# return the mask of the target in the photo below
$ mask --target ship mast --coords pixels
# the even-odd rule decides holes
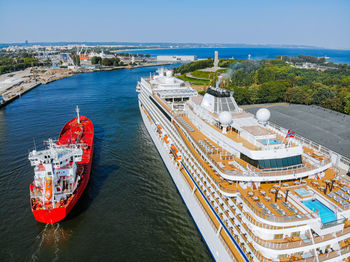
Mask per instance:
[[[77,119],[79,125],[80,123],[80,118],[79,113],[80,111],[78,105],[76,107]]]

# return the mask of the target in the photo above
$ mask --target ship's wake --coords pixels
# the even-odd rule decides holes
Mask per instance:
[[[51,225],[52,224],[46,224],[43,230],[37,235],[36,240],[36,245],[35,243],[36,248],[31,257],[31,261],[35,262],[39,260],[41,254],[44,250],[49,252],[49,256],[52,257],[51,261],[58,261],[60,252],[60,245],[68,239],[70,235],[67,231],[62,228],[59,223]]]

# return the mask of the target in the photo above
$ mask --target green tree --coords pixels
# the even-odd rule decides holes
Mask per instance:
[[[349,114],[350,116],[350,93],[346,96],[345,96],[343,100],[344,104],[344,113]]]
[[[102,60],[102,65],[105,66],[112,66],[114,61],[114,59],[104,58]]]
[[[73,55],[73,61],[74,65],[79,66],[80,66],[80,59],[79,55]]]
[[[275,72],[270,68],[263,67],[257,71],[257,83],[260,84],[271,81],[274,81],[275,79]]]
[[[292,87],[287,89],[285,95],[285,101],[292,103],[301,104],[310,104],[312,100],[311,91],[305,86],[295,86],[297,87]]]
[[[261,86],[258,94],[260,103],[280,102],[284,100],[286,90],[287,90],[288,83],[284,82],[279,82],[271,81],[263,84]]]
[[[316,104],[320,104],[323,100],[325,100],[329,98],[333,98],[335,95],[333,91],[329,88],[325,86],[321,86],[323,87],[318,88],[314,93],[312,97],[312,102]]]
[[[101,64],[102,60],[101,57],[95,56],[93,58],[92,56],[91,63],[92,64]]]

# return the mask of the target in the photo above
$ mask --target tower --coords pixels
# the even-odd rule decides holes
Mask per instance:
[[[219,63],[218,52],[219,51],[215,51],[214,54],[214,68],[218,68]]]

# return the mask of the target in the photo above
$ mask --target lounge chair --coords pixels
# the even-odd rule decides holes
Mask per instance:
[[[259,202],[257,204],[260,208],[264,208],[265,206],[263,203]]]
[[[304,218],[305,216],[303,214],[297,213],[294,215],[298,218]]]
[[[288,209],[291,213],[295,213],[298,211],[293,207],[288,207]]]
[[[289,202],[282,202],[283,205],[287,207],[290,207],[291,206]]]
[[[337,195],[342,197],[343,195],[342,191],[343,192],[342,190],[339,190],[335,192],[336,195],[337,193]]]
[[[281,209],[277,209],[277,213],[281,214],[282,215],[286,215],[286,212],[285,211]]]
[[[343,207],[346,208],[348,208],[350,205],[350,203],[346,201],[343,202]]]
[[[332,198],[336,197],[334,196],[336,195],[332,192],[328,193],[328,196]]]
[[[342,201],[342,200],[339,196],[335,196],[334,199],[334,200],[338,202]]]
[[[269,205],[271,206],[271,207],[275,209],[278,209],[279,208],[277,204],[273,203]]]
[[[272,212],[267,208],[266,207],[261,210],[266,214],[270,214]]]

